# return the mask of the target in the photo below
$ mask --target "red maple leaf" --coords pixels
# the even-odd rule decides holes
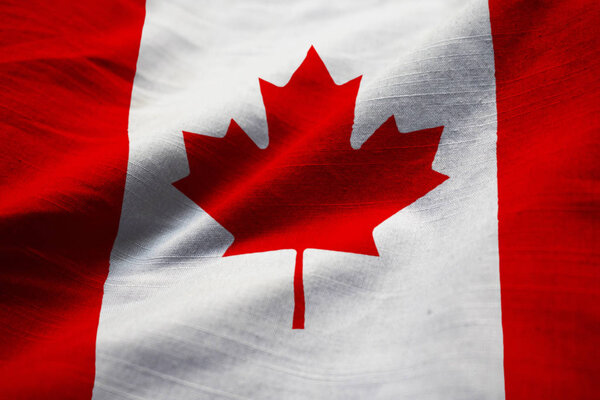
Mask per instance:
[[[431,169],[443,126],[401,134],[392,115],[357,151],[350,144],[355,104],[361,77],[340,85],[335,84],[326,67],[312,46],[305,59],[285,86],[279,87],[259,78],[260,87],[266,111],[269,136],[268,148],[260,149],[232,119],[224,139],[183,132],[191,174],[173,184],[233,234],[235,240],[223,256],[294,248],[297,252],[294,280],[295,305],[293,328],[304,328],[304,297],[302,275],[302,256],[305,249],[314,248],[378,256],[372,233],[375,227],[395,213],[423,196],[448,178]]]

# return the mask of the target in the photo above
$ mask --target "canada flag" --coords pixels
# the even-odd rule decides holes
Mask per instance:
[[[589,399],[600,398],[600,131],[598,3],[588,0],[542,2],[521,0],[292,1],[103,0],[92,2],[10,2],[3,5],[0,75],[2,126],[0,226],[0,399]]]

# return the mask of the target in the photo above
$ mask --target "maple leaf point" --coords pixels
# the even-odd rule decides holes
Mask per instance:
[[[315,49],[311,47],[305,59],[283,88],[259,79],[268,125],[269,143],[266,149],[259,149],[233,119],[224,138],[219,138],[183,132],[191,174],[173,184],[233,234],[235,240],[223,256],[295,248],[297,255],[294,283],[296,305],[293,328],[304,328],[304,299],[302,279],[302,253],[308,248],[348,252],[377,256],[378,252],[372,234],[376,226],[444,182],[448,177],[431,169],[443,129],[443,126],[407,133],[400,133],[393,115],[386,121],[356,151],[350,144],[356,99],[361,76],[341,85],[336,84]]]

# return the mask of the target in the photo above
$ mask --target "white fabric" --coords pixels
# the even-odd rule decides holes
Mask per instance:
[[[130,160],[120,230],[112,254],[99,325],[94,399],[499,399],[504,397],[497,227],[496,120],[494,68],[487,0],[464,2],[444,0],[384,1],[245,1],[149,0],[134,85],[130,119]],[[374,235],[380,257],[316,250],[305,252],[306,330],[292,330],[294,250],[286,250],[221,258],[234,237],[171,184],[189,173],[181,130],[223,136],[232,117],[263,147],[268,143],[264,109],[257,78],[284,85],[313,44],[338,84],[362,74],[352,143],[356,147],[393,113],[402,132],[445,125],[433,168],[451,179],[375,228]]]

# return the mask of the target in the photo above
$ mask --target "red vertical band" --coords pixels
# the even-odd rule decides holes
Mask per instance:
[[[145,11],[143,1],[112,0],[92,1],[3,1],[0,20],[0,190],[0,399],[90,399],[92,392],[95,369],[95,342],[104,282],[108,272],[109,255],[117,232],[127,167],[128,145],[127,129],[130,99]]]
[[[578,1],[490,0],[491,23],[495,55],[498,117],[499,242],[505,360],[506,399],[591,399],[600,396],[600,110],[599,85],[600,3],[594,0]]]

